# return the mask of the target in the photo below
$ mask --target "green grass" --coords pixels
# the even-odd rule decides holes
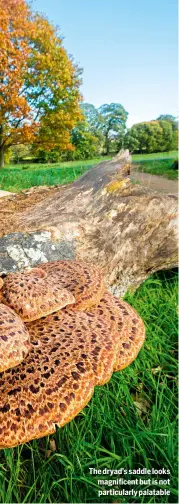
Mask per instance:
[[[171,156],[166,156],[165,158],[158,154],[164,154],[162,153],[142,156],[138,155],[138,156],[133,155],[133,164],[136,164],[136,167],[138,171],[147,173],[153,175],[157,175],[165,177],[169,179],[177,179],[178,177],[178,171],[172,168],[173,163],[176,158],[177,160],[177,152],[173,151],[175,152],[167,154]]]
[[[177,331],[177,277],[176,270],[153,275],[132,295],[128,293],[126,298],[138,311],[145,322],[147,335],[145,344],[136,360],[125,370],[115,373],[107,385],[100,387],[96,387],[94,395],[87,407],[72,421],[62,429],[57,429],[55,435],[31,442],[15,449],[8,449],[0,451],[0,502],[5,503],[58,503],[92,503],[105,502],[172,503],[177,502],[177,407],[177,355],[176,351]],[[171,492],[170,496],[148,497],[98,497],[97,479],[103,479],[89,474],[89,467],[119,469],[123,467],[127,469],[148,468],[162,469],[162,467],[171,471],[171,483],[167,487]],[[55,439],[57,451],[51,451],[48,459],[46,451],[50,449],[49,439]],[[142,415],[135,403],[136,399],[143,407]],[[134,488],[138,490],[148,487],[139,483]]]
[[[6,166],[7,169],[18,170],[26,170],[30,171],[42,169],[60,168],[76,168],[84,166],[88,167],[89,166],[94,165],[103,161],[111,158],[111,156],[104,156],[102,157],[97,157],[87,160],[68,161],[55,163],[27,163],[24,161],[23,163],[15,164],[10,164]]]
[[[102,158],[96,158],[85,161],[78,161],[53,164],[44,164],[36,163],[12,165],[0,170],[0,189],[16,192],[36,186],[46,185],[47,186],[51,186],[59,184],[66,184],[73,181],[95,165],[96,164],[104,161],[104,157]],[[109,159],[109,157],[105,157],[105,159]]]
[[[177,159],[178,155],[178,151],[172,151],[168,152],[162,152],[147,154],[133,154],[132,157],[133,160],[136,161],[152,160],[159,159],[159,160],[166,159]]]
[[[36,186],[44,185],[51,186],[59,184],[66,184],[73,181],[95,165],[103,161],[111,158],[110,156],[106,157],[94,158],[90,160],[84,161],[63,162],[54,164],[25,163],[14,165],[9,165],[3,169],[0,170],[0,189],[16,192]],[[133,155],[132,157],[134,162],[137,166],[138,170],[165,176],[169,178],[177,178],[177,171],[171,169],[172,161],[177,158],[177,152],[174,151],[169,153],[160,153],[144,155]]]
[[[51,186],[59,184],[66,184],[74,180],[81,175],[88,169],[90,168],[90,165],[81,165],[76,167],[68,167],[70,166],[59,168],[47,168],[49,167],[43,168],[27,169],[26,171],[21,169],[3,169],[0,173],[0,189],[16,192],[27,189],[31,187],[38,186]]]

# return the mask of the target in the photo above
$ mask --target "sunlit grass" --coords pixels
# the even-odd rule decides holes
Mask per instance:
[[[17,192],[36,186],[51,186],[61,184],[67,184],[73,181],[82,175],[96,164],[100,163],[102,161],[109,159],[108,157],[102,158],[94,158],[90,160],[58,163],[51,164],[29,163],[24,163],[16,165],[10,165],[0,170],[0,189]]]
[[[63,428],[56,430],[56,434],[46,438],[26,444],[15,449],[8,449],[0,451],[0,502],[5,503],[19,502],[44,503],[82,503],[115,502],[127,503],[134,502],[145,503],[178,502],[177,495],[177,357],[176,349],[177,335],[177,271],[173,271],[153,275],[132,295],[128,293],[124,298],[135,307],[144,320],[146,327],[146,341],[136,360],[125,370],[115,373],[107,385],[96,388],[94,395],[89,404],[77,417]],[[170,496],[148,497],[137,497],[136,501],[132,496],[124,497],[98,497],[97,476],[89,475],[89,467],[117,469],[122,467],[130,469],[144,468],[169,469],[171,473],[171,483],[167,487],[171,492]],[[49,439],[55,439],[56,451],[50,451]],[[135,401],[141,404],[142,411],[136,406]],[[139,484],[134,488],[139,490],[143,487]]]
[[[0,170],[0,189],[1,189],[13,192],[17,192],[36,186],[51,186],[59,184],[67,184],[75,180],[88,170],[97,164],[111,158],[110,156],[108,157],[104,156],[100,158],[95,158],[85,161],[77,161],[56,163],[52,164],[30,163],[23,163],[15,165],[11,164]],[[163,175],[169,178],[177,178],[177,170],[173,170],[171,168],[173,161],[177,156],[177,152],[174,151],[169,153],[160,153],[144,155],[133,155],[132,158],[137,167],[138,170],[153,174]]]
[[[169,179],[177,179],[178,177],[178,170],[174,169],[173,168],[174,159],[172,158],[160,159],[158,158],[154,159],[150,159],[146,158],[146,160],[144,159],[134,159],[134,167],[136,163],[136,167],[138,171],[147,173],[153,175],[157,175],[165,177]]]
[[[135,161],[151,160],[172,159],[177,159],[178,155],[178,151],[171,151],[167,152],[162,152],[146,154],[134,154],[132,155],[132,159]]]

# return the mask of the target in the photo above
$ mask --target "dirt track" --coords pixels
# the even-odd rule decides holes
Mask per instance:
[[[170,194],[178,194],[178,181],[176,180],[170,180],[166,178],[160,176],[152,175],[142,172],[137,171],[136,169],[132,169],[130,177],[132,181],[137,182],[138,182],[148,188],[155,191]]]

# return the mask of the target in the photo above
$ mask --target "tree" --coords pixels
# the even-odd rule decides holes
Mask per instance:
[[[89,130],[95,137],[97,137],[101,147],[101,151],[105,150],[106,154],[109,154],[110,148],[113,147],[113,151],[120,150],[118,149],[122,147],[127,118],[128,114],[125,110],[121,105],[117,103],[107,104],[103,105],[97,109],[93,104],[85,103],[81,105],[81,109],[86,118]]]
[[[137,128],[129,128],[124,137],[124,147],[130,150],[131,153],[139,152],[140,150],[140,141],[139,141]]]
[[[173,149],[174,130],[173,129],[172,124],[170,121],[166,120],[159,120],[158,123],[159,123],[161,128],[162,128],[162,136],[160,144],[158,147],[160,151],[165,151],[167,152]]]
[[[132,153],[143,153],[162,152],[171,150],[176,148],[176,137],[177,131],[173,131],[171,122],[162,120],[154,120],[156,121],[143,122],[132,126],[127,132],[125,136],[124,143],[125,147],[129,149]]]
[[[92,104],[86,103],[82,103],[80,107],[83,114],[86,120],[86,124],[85,128],[96,138],[98,145],[98,152],[102,152],[104,149],[104,144],[105,142],[102,127],[103,120],[97,108]]]
[[[177,118],[175,116],[168,114],[162,114],[164,115],[160,115],[157,119],[159,121],[169,121],[167,122],[171,123],[172,127],[173,130],[177,130],[178,128]]]
[[[100,115],[98,111],[93,104],[86,103],[82,103],[80,107],[81,107],[82,112],[86,119],[87,125],[89,129],[91,132],[96,134],[96,133],[99,129],[101,120]]]
[[[119,143],[122,144],[121,140],[124,136],[128,114],[122,105],[118,103],[113,103],[109,104],[105,104],[101,106],[98,110],[100,117],[100,129],[104,136],[105,140],[105,144],[106,154],[109,154],[110,148],[110,143],[111,139],[114,139],[114,135],[117,138]]]
[[[88,127],[87,121],[84,119],[72,130],[71,139],[73,150],[66,152],[63,157],[68,160],[81,159],[89,159],[99,155],[100,151],[100,142],[98,137],[92,134]]]
[[[27,144],[25,145],[21,144],[17,144],[19,145],[16,145],[11,148],[10,147],[11,153],[11,155],[13,162],[18,163],[23,160],[23,159],[27,157],[31,157],[31,145]],[[9,150],[8,148],[8,150],[7,153]]]
[[[0,98],[0,166],[3,167],[4,152],[9,146],[34,142],[38,145],[42,145],[43,149],[49,150],[58,145],[62,150],[71,149],[70,132],[81,117],[79,104],[81,100],[79,89],[81,71],[68,56],[62,44],[62,40],[58,34],[58,30],[47,21],[44,17],[32,12],[24,0],[0,0],[0,44],[1,48],[0,61],[0,81],[1,85]]]

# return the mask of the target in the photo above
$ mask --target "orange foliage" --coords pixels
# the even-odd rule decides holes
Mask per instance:
[[[81,98],[79,90],[80,80],[80,70],[69,58],[62,44],[61,40],[55,27],[49,24],[48,20],[38,14],[34,14],[24,0],[0,0],[0,105],[0,144],[6,148],[11,145],[34,142],[42,145],[45,150],[58,146],[62,149],[71,149],[70,133],[76,122],[80,120],[81,116],[79,105]]]

